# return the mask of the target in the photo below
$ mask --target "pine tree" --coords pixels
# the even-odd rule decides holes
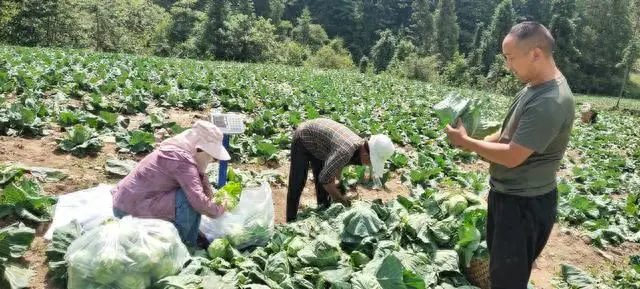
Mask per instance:
[[[474,40],[477,32],[480,32],[479,36],[482,36],[481,32],[490,22],[493,14],[498,4],[502,2],[501,0],[485,0],[481,1],[475,0],[456,0],[456,10],[457,20],[460,29],[459,36],[459,44],[460,52],[463,54],[469,55],[477,48],[474,44]],[[478,30],[478,25],[484,22],[484,28]],[[476,41],[476,46],[480,42]]]
[[[303,11],[301,16],[297,19],[298,24],[293,30],[292,32],[294,40],[302,44],[310,47],[314,51],[318,49],[324,45],[329,39],[326,32],[321,25],[315,24],[312,23],[312,17],[309,9],[305,8]]]
[[[311,41],[311,31],[312,19],[311,14],[308,8],[305,8],[302,13],[302,14],[298,19],[298,28],[299,33],[295,37],[298,42],[305,45],[309,45]]]
[[[550,20],[550,10],[552,5],[550,0],[527,0],[523,4],[523,9],[522,14],[520,14],[521,18],[536,21],[546,25]]]
[[[615,67],[623,58],[623,53],[629,44],[632,37],[633,24],[631,20],[631,0],[585,0],[584,6],[585,10],[582,32],[577,47],[584,47],[580,63],[580,77],[576,84],[577,90],[589,93],[600,93],[613,94],[617,93],[623,77],[624,71],[621,67]]]
[[[480,44],[481,40],[482,32],[484,28],[484,23],[479,23],[476,27],[475,31],[474,32],[471,44],[472,49],[477,49]]]
[[[198,48],[202,56],[206,57],[219,56],[221,55],[219,51],[222,50],[223,35],[224,23],[228,18],[230,14],[231,8],[229,0],[214,0],[210,2],[207,13],[207,19],[205,23],[203,32],[198,42]]]
[[[553,14],[549,29],[556,42],[556,47],[554,53],[554,58],[558,67],[569,81],[573,80],[577,78],[579,56],[580,52],[576,47],[576,26],[574,22],[574,13],[576,10],[576,0],[555,0],[551,12]]]
[[[451,60],[455,52],[458,51],[458,45],[459,29],[455,12],[455,4],[453,0],[440,0],[437,13],[435,19],[436,28],[435,39],[435,52],[439,55],[439,59],[443,64]]]
[[[475,69],[477,73],[484,75],[488,72],[497,54],[501,53],[501,46],[503,38],[506,36],[515,22],[515,13],[513,9],[511,0],[504,0],[496,9],[490,24],[484,32],[478,49],[476,49],[471,58],[471,66]]]
[[[395,53],[396,43],[395,37],[391,31],[387,29],[381,33],[380,38],[377,42],[373,47],[371,51],[371,55],[374,67],[375,72],[379,73],[386,70],[392,60]]]
[[[434,38],[433,17],[430,11],[430,5],[428,0],[414,0],[412,7],[411,24],[410,28],[414,43],[418,47],[420,54],[428,54],[431,50],[433,38]]]
[[[271,0],[269,1],[268,14],[268,18],[270,18],[275,25],[278,25],[282,19],[285,9],[285,0]]]
[[[251,16],[255,15],[255,12],[253,0],[232,0],[234,1],[233,6],[233,12],[235,13],[247,15]]]

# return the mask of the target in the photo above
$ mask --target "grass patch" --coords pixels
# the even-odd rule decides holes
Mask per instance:
[[[589,103],[597,109],[606,110],[612,109],[616,104],[618,98],[613,96],[591,95],[586,95],[576,94],[575,102],[578,106],[584,103]],[[625,110],[632,111],[636,113],[640,113],[640,99],[623,98],[620,102],[620,109]]]

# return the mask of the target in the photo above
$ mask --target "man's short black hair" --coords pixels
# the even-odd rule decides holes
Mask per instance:
[[[509,34],[516,38],[521,43],[525,45],[528,49],[539,48],[547,55],[552,55],[553,50],[555,45],[555,41],[549,30],[543,25],[535,21],[524,21],[512,27]]]

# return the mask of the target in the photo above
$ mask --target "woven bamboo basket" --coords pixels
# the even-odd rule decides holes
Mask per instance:
[[[471,260],[469,268],[462,268],[466,278],[475,286],[479,287],[482,289],[491,289],[489,273],[489,259],[484,259],[475,258]]]

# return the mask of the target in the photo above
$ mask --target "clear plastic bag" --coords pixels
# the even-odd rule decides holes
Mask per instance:
[[[111,190],[114,186],[106,184],[101,184],[95,187],[59,196],[55,208],[55,213],[50,228],[43,237],[47,240],[51,240],[53,236],[53,232],[58,228],[65,226],[75,220],[86,230],[90,230],[98,226],[106,220],[113,217],[113,210]]]
[[[173,224],[166,221],[154,219],[141,219],[128,216],[118,220],[110,221],[89,231],[76,240],[69,246],[65,259],[68,264],[68,289],[145,289],[158,280],[165,277],[177,274],[190,255]]]
[[[200,228],[210,242],[215,239],[224,238],[228,239],[233,246],[240,250],[254,246],[260,246],[266,244],[270,239],[273,234],[274,226],[274,209],[271,189],[268,183],[263,183],[258,187],[245,188],[242,193],[238,205],[232,210],[217,218],[209,218],[203,215]]]

